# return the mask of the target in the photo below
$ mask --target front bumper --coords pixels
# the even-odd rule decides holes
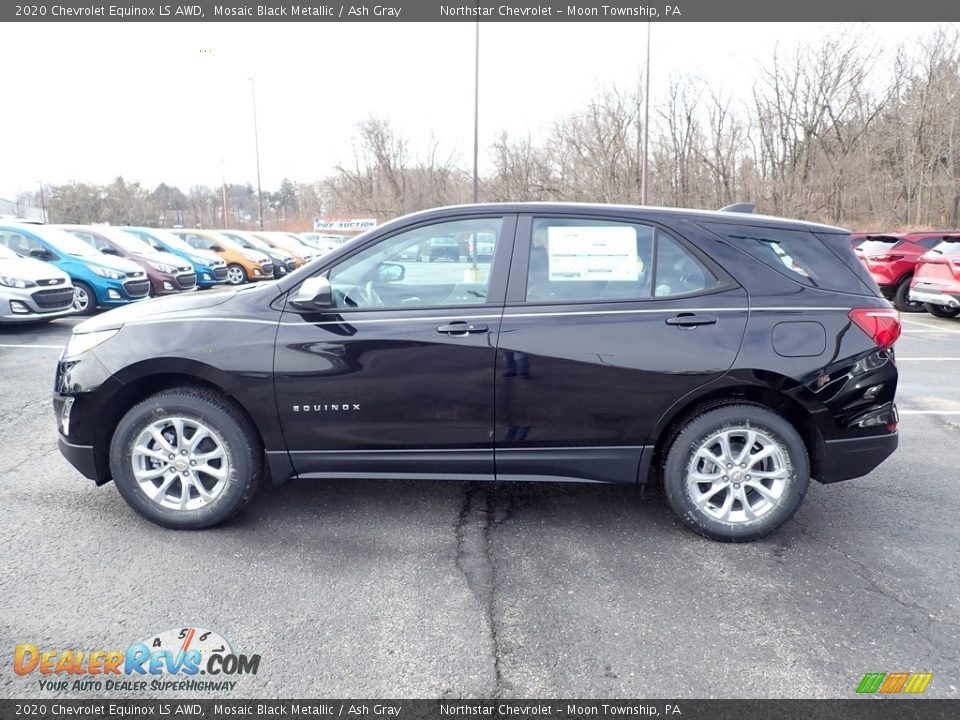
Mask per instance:
[[[202,288],[207,288],[226,283],[227,269],[225,265],[216,267],[207,267],[201,266],[197,268],[196,277],[196,286]]]
[[[58,288],[40,288],[36,287],[23,289],[5,288],[0,289],[0,322],[35,322],[42,319],[49,319],[66,316],[73,313],[73,287],[62,286]]]
[[[58,439],[58,445],[61,453],[71,465],[87,478],[99,482],[96,466],[93,446],[83,445],[75,445],[70,443],[61,436]]]
[[[820,465],[822,469],[817,478],[821,483],[832,483],[864,476],[870,473],[894,452],[898,446],[898,432],[894,431],[880,435],[825,441],[825,457]]]
[[[927,288],[921,289],[915,289],[911,288],[909,295],[911,301],[931,304],[951,308],[956,308],[960,307],[960,293],[954,294]]]

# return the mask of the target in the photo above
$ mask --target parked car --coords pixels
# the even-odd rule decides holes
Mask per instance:
[[[460,243],[456,236],[451,235],[449,236],[433,237],[421,244],[418,260],[429,262],[433,262],[439,259],[446,259],[457,263],[460,259]]]
[[[96,309],[118,307],[147,297],[151,285],[144,271],[137,265],[128,260],[103,254],[76,237],[59,228],[48,225],[16,224],[0,224],[0,242],[21,255],[28,256],[45,261],[67,274],[74,285],[74,310],[81,314],[92,314]]]
[[[252,497],[263,478],[456,478],[466,480],[554,480],[638,484],[662,481],[669,504],[684,524],[707,537],[730,542],[754,540],[782,526],[800,506],[811,477],[827,484],[867,474],[897,448],[896,371],[892,348],[900,333],[899,317],[851,251],[846,230],[811,223],[733,213],[615,206],[522,203],[461,206],[422,212],[387,223],[273,284],[214,295],[193,294],[110,313],[76,327],[56,371],[54,402],[62,452],[77,469],[100,484],[112,480],[131,507],[154,523],[173,528],[204,528],[231,517]],[[443,264],[426,273],[422,264],[396,260],[406,248],[468,231],[495,237],[493,262],[467,274],[459,264]],[[157,333],[173,321],[178,332]]]
[[[351,237],[311,232],[299,233],[298,237],[302,242],[319,251],[321,255],[325,254],[339,247],[348,241]]]
[[[902,312],[920,312],[925,308],[922,304],[911,301],[909,296],[911,283],[916,265],[920,257],[939,242],[947,232],[919,232],[868,235],[856,249],[856,253],[861,259],[885,296]]]
[[[103,226],[72,226],[62,225],[61,228],[76,236],[98,251],[128,259],[143,268],[150,282],[151,294],[157,296],[173,294],[194,289],[197,283],[197,276],[191,264],[170,253],[158,251],[137,237],[125,231],[113,227]]]
[[[292,254],[272,247],[249,232],[232,230],[225,230],[220,232],[240,246],[249,250],[259,251],[269,257],[273,265],[274,278],[280,278],[300,267]]]
[[[304,243],[300,239],[289,233],[277,231],[258,231],[253,233],[255,237],[260,239],[276,249],[290,253],[294,255],[299,267],[314,259],[320,257],[322,252]]]
[[[948,318],[956,317],[960,312],[960,235],[947,235],[933,249],[921,256],[915,270],[910,290],[910,300],[923,303],[928,312],[937,317]]]
[[[273,263],[267,255],[257,250],[249,250],[216,231],[175,229],[170,231],[196,250],[203,250],[215,253],[227,264],[227,284],[238,285],[248,282],[274,279]]]
[[[44,262],[20,255],[9,248],[4,241],[0,246],[0,323],[44,322],[73,313],[74,289],[69,277],[63,272]]]
[[[226,262],[213,253],[191,247],[179,237],[164,229],[136,227],[123,227],[122,230],[137,237],[158,252],[165,252],[189,262],[193,268],[197,279],[197,288],[205,289],[225,283],[227,278],[227,269]]]

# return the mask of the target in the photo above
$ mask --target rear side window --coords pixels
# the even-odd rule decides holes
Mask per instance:
[[[944,255],[960,255],[960,238],[952,238],[952,239],[940,241],[933,249],[933,251]]]
[[[868,238],[858,246],[857,250],[867,255],[872,255],[881,254],[893,250],[901,245],[900,239],[890,236],[880,236]]]
[[[821,242],[814,234],[809,231],[716,223],[704,223],[703,226],[785,276],[805,285],[833,291],[863,294],[864,288],[860,278],[846,262],[838,262],[841,258]]]
[[[719,281],[710,270],[676,240],[657,227],[641,224],[585,219],[536,218],[533,223],[526,296],[528,302],[593,302],[641,300],[694,294],[712,289]]]

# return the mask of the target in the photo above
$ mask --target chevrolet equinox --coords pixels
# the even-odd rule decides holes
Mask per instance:
[[[199,529],[220,523],[239,511],[265,478],[279,484],[292,477],[661,483],[670,506],[688,528],[716,540],[747,541],[763,537],[785,523],[799,507],[811,478],[827,484],[868,474],[898,445],[894,345],[900,333],[899,318],[851,250],[847,230],[740,212],[565,204],[494,204],[451,207],[416,213],[382,225],[277,281],[220,293],[159,298],[109,312],[77,325],[58,363],[54,399],[61,451],[80,472],[100,485],[112,479],[134,511],[166,528]],[[491,262],[417,263],[411,251],[441,236],[472,248],[478,237],[491,244]]]

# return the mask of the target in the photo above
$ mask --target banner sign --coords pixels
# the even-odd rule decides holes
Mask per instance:
[[[360,232],[370,229],[378,225],[378,220],[367,218],[362,219],[352,218],[328,218],[318,217],[314,219],[314,230],[318,232],[323,231]]]

